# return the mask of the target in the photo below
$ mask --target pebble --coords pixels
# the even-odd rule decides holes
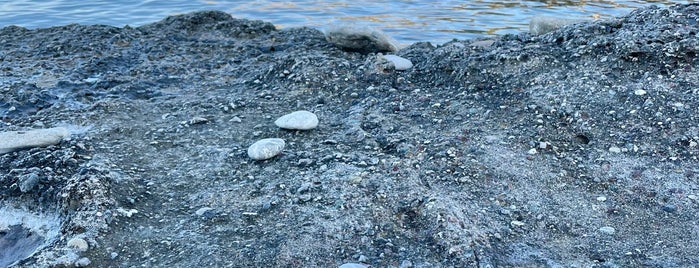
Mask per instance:
[[[393,64],[395,68],[395,70],[401,71],[409,69],[413,67],[413,63],[409,60],[405,58],[399,56],[393,55],[384,55],[383,58]]]
[[[355,51],[363,53],[390,52],[397,51],[398,48],[394,41],[381,31],[372,27],[360,25],[348,25],[344,24],[340,25],[334,25],[325,31],[326,40],[345,50],[351,51]]]
[[[362,264],[356,263],[346,263],[341,265],[337,268],[368,268],[368,266]]]
[[[83,252],[88,250],[89,249],[89,245],[88,244],[84,239],[80,238],[71,238],[67,243],[68,247],[72,248],[80,252]]]
[[[605,226],[598,229],[598,231],[604,234],[611,235],[615,234],[615,228],[609,226]]]
[[[0,132],[0,154],[7,153],[23,149],[37,147],[43,147],[57,144],[66,137],[70,135],[67,129],[62,127],[55,127],[57,128],[41,129],[22,131],[18,131]]]
[[[516,226],[524,226],[525,224],[525,223],[521,221],[518,221],[514,220],[516,221],[511,221],[511,225]]]
[[[672,204],[665,204],[664,206],[663,204],[662,210],[669,213],[675,212],[677,210],[677,206]]]
[[[615,153],[620,153],[621,151],[621,149],[619,147],[613,146],[608,149],[610,151],[608,152]]]
[[[646,94],[647,92],[644,90],[642,89],[638,89],[634,91],[634,93],[635,95],[642,96]]]
[[[597,196],[597,201],[603,202],[607,200],[608,199],[604,196],[599,196],[598,198]]]
[[[29,173],[31,174],[26,174],[19,177],[18,179],[19,187],[21,191],[21,192],[25,193],[30,191],[39,183],[40,179],[39,175],[35,173]]]
[[[79,259],[74,263],[75,267],[88,267],[91,263],[91,262],[88,257],[84,257]]]
[[[299,130],[308,130],[313,129],[317,127],[319,122],[317,117],[314,113],[304,110],[300,110],[302,111],[297,111],[284,115],[277,119],[274,123],[279,127],[284,129]]]
[[[213,208],[207,207],[203,207],[199,209],[194,213],[198,216],[201,216],[208,212],[213,210]]]
[[[285,146],[285,142],[283,139],[275,138],[265,138],[257,141],[250,146],[247,151],[249,157],[255,160],[264,160],[269,159],[278,155],[281,153]]]

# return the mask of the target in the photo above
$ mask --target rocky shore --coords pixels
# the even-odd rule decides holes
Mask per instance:
[[[11,26],[0,29],[0,131],[18,135],[32,130],[61,128],[60,143],[3,150],[0,154],[0,266],[25,267],[316,267],[565,267],[699,267],[699,139],[698,4],[636,10],[625,17],[568,25],[550,33],[506,35],[496,39],[457,40],[437,46],[423,41],[386,54],[345,51],[327,40],[322,32],[309,28],[277,29],[269,23],[239,19],[222,12],[200,12],[175,16],[139,28],[74,25],[32,30]],[[251,159],[249,147],[265,138],[282,139],[280,152]],[[307,111],[318,118],[303,126],[281,128],[277,119],[295,111]],[[386,62],[396,58],[410,60],[400,68]]]

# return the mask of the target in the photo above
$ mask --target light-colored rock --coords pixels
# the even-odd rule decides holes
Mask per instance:
[[[61,127],[55,127],[57,128],[42,129],[23,131],[16,131],[0,132],[0,154],[2,154],[29,148],[48,146],[58,144],[63,139],[69,135],[69,131],[65,128]]]
[[[604,234],[611,235],[615,234],[616,231],[615,228],[609,226],[605,226],[598,229],[599,232]]]
[[[199,209],[194,213],[198,216],[201,216],[208,212],[213,210],[213,208],[207,207],[203,207]]]
[[[368,26],[358,25],[335,25],[328,28],[325,32],[326,40],[343,49],[351,51],[356,51],[364,53],[379,52],[393,52],[398,50],[398,48],[394,41],[380,30]]]
[[[406,70],[413,67],[413,63],[409,60],[405,58],[395,55],[384,55],[383,58],[392,63],[395,68],[395,70],[401,71]]]
[[[248,149],[248,156],[255,160],[264,160],[269,159],[280,154],[285,146],[285,142],[283,139],[275,138],[268,138],[259,140],[251,145]]]
[[[530,21],[529,30],[530,34],[538,35],[543,34],[554,31],[566,25],[581,22],[583,21],[581,20],[566,19],[554,17],[541,16],[543,17],[535,17]]]
[[[368,266],[362,264],[356,263],[345,263],[341,265],[340,264],[339,268],[367,268]]]
[[[88,267],[91,263],[90,259],[86,257],[84,257],[79,259],[74,263],[75,267]]]
[[[76,250],[76,251],[83,252],[88,250],[89,249],[89,245],[88,244],[84,239],[75,237],[77,238],[75,238],[70,239],[67,243],[68,247],[69,247]]]
[[[317,127],[319,122],[317,116],[311,112],[303,110],[290,113],[280,117],[274,123],[279,127],[285,129],[304,130],[308,130],[313,129]]]

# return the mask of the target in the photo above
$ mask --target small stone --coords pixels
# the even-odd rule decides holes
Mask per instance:
[[[363,53],[380,52],[390,52],[397,51],[398,49],[393,40],[379,30],[368,26],[342,24],[333,26],[326,30],[325,34],[327,41],[347,51],[354,51]]]
[[[237,116],[234,116],[230,121],[237,123],[243,122],[242,121],[242,119]]]
[[[665,204],[664,206],[663,204],[662,210],[666,212],[671,213],[675,212],[677,210],[677,206],[672,204]]]
[[[402,261],[399,267],[400,268],[412,268],[413,266],[412,262],[409,260],[406,260]]]
[[[605,226],[598,229],[599,232],[605,234],[610,235],[614,235],[615,233],[615,228],[609,226]]]
[[[57,128],[42,129],[23,131],[18,131],[0,132],[0,154],[7,153],[23,149],[37,147],[43,147],[57,144],[66,137],[69,136],[68,130],[62,127],[55,127]]]
[[[91,262],[88,257],[84,257],[79,259],[74,263],[75,267],[88,267],[91,263]]]
[[[207,207],[203,207],[199,209],[194,213],[198,216],[201,216],[208,212],[213,210],[213,208]]]
[[[311,112],[303,110],[297,111],[282,116],[275,121],[275,125],[279,127],[284,129],[301,130],[308,130],[313,129],[317,127],[319,122],[317,116]]]
[[[112,252],[110,253],[110,257],[111,259],[115,259],[120,255],[116,252]]]
[[[597,196],[597,201],[603,202],[607,200],[607,198],[603,196],[599,196],[598,198]]]
[[[118,208],[117,211],[118,212],[125,216],[130,218],[131,217],[135,214],[139,212],[138,210],[134,209],[127,209],[129,210],[122,208]]]
[[[638,89],[634,91],[634,93],[635,95],[642,96],[646,94],[647,92],[644,90],[642,89]]]
[[[615,153],[621,153],[621,149],[619,147],[613,146],[608,149],[610,151],[608,152]]]
[[[537,152],[536,148],[533,148],[529,150],[528,151],[527,153],[531,155],[537,154]]]
[[[516,221],[511,221],[511,225],[516,226],[524,226],[525,224],[525,223],[521,221],[518,221],[514,220]]]
[[[29,173],[31,174],[26,174],[19,177],[18,179],[19,187],[21,191],[21,192],[25,193],[30,191],[39,183],[40,179],[39,175],[35,173]]]
[[[285,146],[285,142],[283,139],[275,138],[268,138],[266,139],[262,139],[254,143],[248,148],[247,152],[249,157],[255,160],[264,160],[269,159],[278,155],[281,153]]]
[[[337,268],[368,268],[368,266],[362,264],[356,263],[346,263],[341,265]]]
[[[188,121],[190,125],[202,124],[208,122],[209,120],[205,118],[201,117],[194,117]]]
[[[393,55],[384,55],[383,58],[388,61],[392,63],[395,68],[395,70],[401,71],[409,69],[413,67],[413,65],[411,61],[405,58],[399,56]]]
[[[67,243],[68,247],[75,249],[76,251],[83,252],[88,250],[89,249],[89,245],[88,244],[84,239],[80,238],[71,238]]]

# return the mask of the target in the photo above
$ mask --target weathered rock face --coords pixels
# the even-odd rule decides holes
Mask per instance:
[[[327,41],[321,31],[305,28],[277,30],[267,23],[235,19],[221,12],[202,12],[178,16],[138,28],[73,25],[33,30],[14,27],[0,28],[0,106],[1,132],[68,124],[92,127],[87,132],[52,146],[0,154],[0,203],[34,212],[50,211],[62,217],[60,241],[19,263],[19,267],[84,265],[103,266],[160,266],[335,267],[346,263],[385,267],[405,263],[415,266],[580,266],[628,266],[691,267],[699,265],[696,223],[698,213],[699,95],[697,4],[662,9],[652,8],[636,11],[625,17],[573,25],[543,35],[507,35],[481,46],[471,40],[455,41],[437,47],[420,42],[394,53],[411,61],[414,67],[401,71],[376,67],[376,55],[346,52]],[[311,131],[284,131],[273,124],[277,116],[303,108],[312,109],[323,121],[322,127]],[[247,146],[267,135],[285,139],[284,153],[269,161],[255,161],[247,156]],[[68,248],[68,240],[77,236],[89,245],[84,252]]]

